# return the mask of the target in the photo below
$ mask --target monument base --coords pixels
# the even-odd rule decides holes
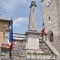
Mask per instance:
[[[25,36],[26,34],[26,49],[39,49],[39,39],[40,33],[29,31],[27,32],[26,32]]]

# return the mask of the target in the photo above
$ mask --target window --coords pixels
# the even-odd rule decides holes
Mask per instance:
[[[50,22],[50,17],[48,17],[49,19]]]
[[[53,42],[53,37],[54,37],[52,32],[50,35],[50,42]]]
[[[48,19],[48,23],[51,24],[51,19],[49,15]]]
[[[4,24],[4,28],[7,28],[8,26],[8,24]]]

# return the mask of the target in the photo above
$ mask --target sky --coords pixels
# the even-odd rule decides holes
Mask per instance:
[[[16,33],[24,34],[28,29],[29,18],[30,12],[30,8],[29,8],[31,4],[31,2],[32,0],[0,0],[0,14],[7,19],[9,19],[9,21],[12,17],[13,21],[13,32]],[[41,0],[33,0],[35,1],[36,1],[37,6],[36,9],[36,15],[37,27],[37,31],[40,32],[42,28],[42,9]]]

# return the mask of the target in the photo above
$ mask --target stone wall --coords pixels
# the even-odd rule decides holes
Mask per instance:
[[[9,49],[7,50],[8,49],[4,50],[5,49],[1,50],[5,53],[3,56],[0,56],[0,60],[37,60],[38,59],[27,59],[26,56],[26,50],[25,49],[26,45],[26,41],[24,40],[25,41],[18,40],[16,40],[12,43],[15,43],[13,45],[13,49],[11,53],[12,53],[12,58],[10,59],[9,56]],[[43,42],[40,42],[39,46],[41,50],[47,53],[47,52],[51,52],[47,45]],[[41,58],[40,60],[42,60]]]
[[[42,14],[45,27],[46,32],[49,33],[47,32],[52,31],[54,35],[54,39],[53,42],[51,42],[52,45],[53,43],[53,45],[58,51],[60,54],[60,0],[52,0],[51,5],[48,7],[46,7],[46,0],[44,0],[42,3]],[[51,23],[49,23],[49,16],[50,18]],[[60,59],[59,58],[59,60],[60,60]]]
[[[24,41],[20,41],[16,40],[18,41],[14,41],[14,47],[12,51],[12,58],[16,58],[24,60],[26,58],[26,54],[24,53],[26,53],[25,49],[26,45],[26,42]]]

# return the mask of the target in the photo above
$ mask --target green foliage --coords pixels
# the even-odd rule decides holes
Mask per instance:
[[[29,52],[26,54],[32,55],[30,54],[37,55],[50,55],[51,57],[55,55],[54,54],[49,52],[48,53],[44,52],[45,53],[40,53],[32,52],[34,53]]]
[[[35,52],[33,52],[33,55],[37,55],[37,53]]]
[[[28,54],[31,55],[31,52],[29,52],[28,51],[27,56]]]
[[[37,55],[41,55],[41,53],[37,53]]]

